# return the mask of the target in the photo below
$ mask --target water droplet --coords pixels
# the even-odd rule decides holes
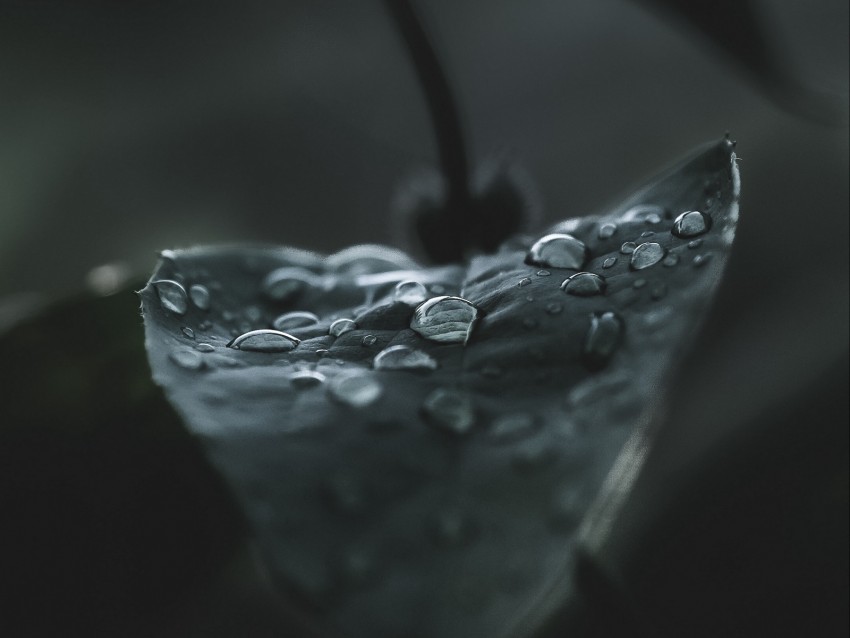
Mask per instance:
[[[184,315],[188,308],[188,299],[187,294],[183,286],[178,282],[171,280],[161,280],[153,283],[163,308],[178,315]]]
[[[318,316],[313,313],[305,311],[295,311],[282,314],[273,320],[273,327],[277,330],[286,332],[286,331],[310,327],[316,325],[320,320]]]
[[[546,277],[551,275],[550,271],[544,270],[538,270],[536,274],[537,276],[542,277]]]
[[[632,254],[636,248],[636,242],[625,242],[621,245],[620,250],[620,254]]]
[[[660,223],[661,219],[664,214],[664,208],[654,205],[644,205],[646,204],[633,207],[624,213],[622,217],[623,221],[637,221],[642,220],[648,223],[653,224]]]
[[[190,286],[189,295],[193,304],[198,308],[202,310],[209,310],[211,302],[211,298],[209,290],[205,286],[198,284]]]
[[[396,345],[385,349],[376,356],[373,361],[373,367],[378,370],[435,370],[438,366],[437,362],[428,354],[420,350],[416,350],[404,345]]]
[[[438,388],[427,396],[422,406],[423,415],[428,423],[435,428],[459,435],[469,432],[474,424],[475,418],[473,404],[469,395],[454,389]]]
[[[262,285],[263,293],[273,301],[281,302],[290,300],[306,288],[317,285],[318,277],[313,273],[305,269],[297,267],[284,267],[272,271],[265,278]]]
[[[533,295],[527,295],[524,299],[528,302],[533,302],[534,300],[534,299]]]
[[[311,370],[296,370],[287,377],[292,386],[298,388],[310,388],[324,383],[325,377],[322,373]]]
[[[383,394],[383,387],[380,382],[368,376],[358,375],[336,377],[331,383],[329,389],[332,398],[341,403],[356,408],[362,408],[372,404]]]
[[[365,347],[369,347],[374,345],[377,341],[377,336],[369,334],[371,335],[365,335],[361,340],[361,345]]]
[[[169,355],[169,358],[177,365],[182,368],[189,370],[199,370],[205,366],[203,359],[199,353],[193,350],[182,349],[172,351]]]
[[[537,424],[533,415],[526,413],[510,413],[496,417],[490,426],[488,434],[495,442],[502,443],[506,443],[516,441],[526,437],[535,431]]]
[[[600,226],[598,232],[598,239],[606,239],[610,238],[617,232],[618,228],[617,224],[611,223],[605,223]]]
[[[617,263],[618,259],[617,257],[610,257],[605,259],[602,265],[603,270],[604,269],[608,269],[612,267]]]
[[[195,339],[195,334],[193,329],[189,327],[181,327],[181,331],[183,335],[190,339]]]
[[[636,289],[640,289],[644,287],[647,283],[646,279],[640,278],[639,278],[634,281],[633,286]]]
[[[207,353],[213,352],[217,349],[211,344],[207,343],[200,343],[195,346],[195,348],[198,352]]]
[[[552,302],[547,304],[545,309],[548,314],[552,315],[556,315],[562,313],[563,307],[561,303],[556,302]]]
[[[548,268],[561,268],[580,269],[589,257],[589,251],[583,242],[569,234],[549,234],[536,241],[527,254],[525,262],[530,264]]]
[[[650,295],[653,300],[659,300],[665,297],[667,293],[667,285],[661,283],[654,286],[651,290]]]
[[[205,320],[200,322],[198,327],[202,330],[210,330],[213,326],[212,322],[208,320]]]
[[[245,332],[228,343],[227,347],[244,351],[273,353],[276,352],[285,352],[294,349],[301,341],[286,333],[280,331],[264,329]]]
[[[678,264],[680,259],[678,255],[674,253],[670,253],[662,260],[662,265],[666,267],[672,267]]]
[[[659,224],[662,220],[662,216],[657,213],[651,213],[647,215],[644,220],[648,224],[654,224],[652,225]]]
[[[648,268],[656,264],[662,260],[666,254],[666,250],[659,244],[654,242],[643,243],[636,247],[630,259],[630,268],[634,270],[640,270]]]
[[[654,231],[645,231],[641,233],[640,237],[646,238],[647,237],[653,236],[655,233]]]
[[[594,273],[584,272],[580,272],[566,279],[560,286],[563,291],[569,294],[583,297],[604,294],[607,286],[606,282],[604,278]]]
[[[429,520],[427,525],[429,533],[436,545],[443,547],[458,547],[468,544],[476,536],[476,529],[471,520],[460,511],[453,509],[443,511]]]
[[[675,220],[671,231],[673,235],[682,238],[688,238],[700,235],[708,231],[711,226],[711,218],[700,211],[688,211],[680,214]]]
[[[332,271],[355,276],[365,274],[380,273],[399,270],[414,270],[420,267],[406,253],[392,247],[374,244],[363,244],[349,247],[329,256],[325,260],[327,268]]]
[[[315,352],[316,356],[321,359],[326,357],[330,354],[328,349],[317,349]]]
[[[700,254],[696,255],[693,259],[693,263],[694,267],[699,268],[706,264],[710,261],[712,256],[711,253],[706,253],[704,254]]]
[[[619,316],[612,311],[601,313],[597,313],[591,316],[591,325],[586,335],[582,353],[582,359],[585,366],[592,371],[602,369],[607,363],[618,347],[622,337],[623,329],[623,323]]]
[[[518,283],[517,284],[518,287],[524,287],[531,284],[532,282],[531,278],[527,277],[523,277],[525,278],[520,279]]]
[[[329,334],[333,336],[338,337],[357,328],[357,324],[353,320],[346,318],[341,318],[334,321],[329,328]]]
[[[408,280],[409,281],[403,281],[397,284],[394,291],[394,297],[396,301],[410,305],[416,305],[422,302],[428,298],[428,293],[426,288],[421,282]]]
[[[703,241],[702,239],[696,239],[691,241],[687,244],[687,245],[689,249],[694,249],[698,248],[702,245]]]
[[[411,320],[410,328],[427,339],[442,343],[466,343],[473,329],[479,313],[477,308],[470,302],[459,297],[442,296],[429,299],[417,307]]]

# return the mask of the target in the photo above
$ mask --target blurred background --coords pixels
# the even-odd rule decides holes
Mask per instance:
[[[459,102],[473,161],[507,153],[534,181],[544,224],[602,210],[691,148],[729,132],[738,142],[743,189],[736,248],[703,337],[683,365],[669,413],[622,519],[628,537],[614,537],[599,562],[619,574],[649,618],[672,618],[660,635],[682,635],[676,622],[710,610],[707,635],[737,635],[721,622],[781,610],[765,631],[740,635],[787,635],[779,630],[820,615],[825,631],[806,635],[847,635],[834,612],[847,601],[847,539],[848,157],[848,3],[844,0],[778,0],[752,3],[782,71],[828,98],[833,117],[824,119],[821,103],[729,60],[702,33],[658,8],[675,2],[611,0],[433,0],[419,3]],[[0,5],[0,330],[38,302],[63,297],[89,287],[108,293],[125,280],[144,281],[161,249],[215,242],[267,242],[331,252],[356,242],[387,243],[411,249],[408,226],[391,211],[395,192],[410,176],[435,167],[436,151],[425,102],[405,50],[380,2],[244,2],[7,0]],[[742,28],[733,2],[696,3],[723,27]],[[735,609],[740,593],[766,587],[762,607]],[[759,60],[756,37],[743,59]],[[642,578],[655,598],[640,598]]]

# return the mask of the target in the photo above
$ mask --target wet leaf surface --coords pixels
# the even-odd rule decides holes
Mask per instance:
[[[569,220],[535,237],[513,237],[495,255],[479,256],[462,265],[420,269],[406,256],[377,247],[356,247],[329,257],[286,248],[202,248],[166,252],[142,297],[148,354],[155,378],[228,483],[250,525],[269,573],[281,593],[309,613],[314,626],[326,635],[491,636],[528,635],[572,597],[578,528],[627,440],[644,441],[646,424],[663,399],[665,383],[697,329],[725,264],[737,222],[739,181],[732,144],[725,140],[703,148],[619,206],[599,216]],[[671,232],[680,214],[698,210],[711,219],[699,236],[680,237]],[[314,313],[319,322],[293,327],[287,337],[271,332],[279,316],[296,311]],[[584,257],[570,241],[568,260],[558,260],[557,246],[533,248],[546,235],[568,235],[588,249]],[[428,298],[449,297],[449,304],[418,312],[415,284],[423,285]],[[233,340],[253,330],[269,331],[250,337],[263,348],[227,347],[247,343]],[[580,272],[594,273],[604,284],[589,276],[563,283]],[[475,312],[450,298],[466,300]]]

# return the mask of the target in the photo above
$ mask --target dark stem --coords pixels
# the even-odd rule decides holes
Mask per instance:
[[[458,110],[447,80],[431,42],[411,3],[406,0],[384,0],[388,10],[404,40],[424,93],[436,135],[440,164],[448,185],[448,209],[456,209],[465,206],[470,201],[467,160]]]

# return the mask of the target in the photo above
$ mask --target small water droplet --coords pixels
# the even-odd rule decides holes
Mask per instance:
[[[630,268],[634,270],[640,270],[648,268],[660,262],[666,256],[666,251],[660,244],[653,242],[643,243],[636,247],[630,259]]]
[[[617,224],[611,223],[604,223],[599,227],[598,234],[598,239],[607,239],[612,237],[617,232],[618,228]]]
[[[667,293],[667,285],[661,283],[654,286],[651,290],[650,295],[653,300],[659,300],[665,297]]]
[[[518,287],[524,287],[531,284],[532,282],[531,278],[527,277],[523,277],[525,278],[520,279],[518,283],[517,284]]]
[[[621,319],[616,313],[610,311],[602,313],[596,313],[591,316],[591,325],[586,335],[582,353],[582,359],[585,366],[592,371],[600,370],[605,366],[618,347],[621,340],[624,326]]]
[[[329,328],[329,334],[333,336],[338,337],[357,328],[357,324],[353,320],[346,318],[341,318],[334,321]]]
[[[536,430],[537,424],[533,415],[528,413],[511,413],[497,416],[490,426],[488,433],[490,438],[499,443],[505,443],[517,441],[528,436]]]
[[[435,370],[438,366],[437,361],[423,351],[414,349],[404,345],[396,345],[385,349],[376,356],[373,361],[373,367],[378,370]]]
[[[311,370],[296,370],[287,377],[292,386],[298,388],[310,388],[324,383],[325,377],[322,373]]]
[[[171,351],[169,357],[173,363],[184,369],[197,371],[205,366],[203,359],[199,353],[193,350],[183,349]]]
[[[394,291],[394,297],[396,301],[410,305],[416,305],[424,301],[428,298],[428,292],[425,286],[421,282],[409,280],[403,281],[397,284]]]
[[[525,298],[526,302],[533,302],[534,300],[534,296],[530,295],[527,295]]]
[[[163,308],[178,315],[184,315],[188,308],[188,299],[187,294],[184,288],[179,282],[171,280],[161,280],[153,283]]]
[[[321,359],[326,357],[330,354],[328,349],[317,349],[315,352],[316,356]]]
[[[604,294],[607,284],[604,278],[594,273],[585,272],[581,272],[573,275],[562,282],[561,289],[568,294],[585,297]]]
[[[459,297],[442,296],[429,299],[417,307],[411,320],[410,328],[427,339],[442,343],[466,343],[473,329],[479,314],[478,309],[470,302]]]
[[[680,259],[678,255],[674,253],[670,253],[662,260],[662,265],[666,267],[671,267],[675,266],[679,263]]]
[[[620,254],[632,254],[636,248],[636,243],[629,241],[630,242],[625,242],[621,245],[620,250]]]
[[[287,331],[310,327],[316,325],[320,320],[318,316],[313,313],[305,311],[295,311],[282,314],[273,320],[272,325],[277,330],[286,332]]]
[[[704,254],[700,254],[696,255],[693,259],[693,263],[694,267],[699,268],[706,264],[710,261],[712,256],[711,253],[706,253]]]
[[[443,388],[438,388],[427,396],[422,406],[422,412],[428,424],[435,428],[459,435],[469,432],[474,424],[475,418],[473,404],[470,396],[458,390]]]
[[[330,384],[329,389],[332,398],[341,403],[356,408],[362,408],[372,404],[383,394],[383,387],[380,382],[368,376],[360,375],[354,375],[348,376],[344,375],[336,377]]]
[[[195,348],[198,352],[207,353],[213,352],[217,349],[211,344],[207,343],[200,343],[195,346]]]
[[[548,314],[552,315],[556,315],[561,313],[563,309],[563,305],[557,302],[552,302],[547,304],[545,309]]]
[[[547,235],[537,240],[530,249],[526,257],[526,263],[547,268],[560,268],[581,269],[589,257],[588,247],[581,241],[572,235],[555,233]]]
[[[645,231],[641,233],[640,237],[646,238],[647,237],[653,236],[655,233],[654,231]]]
[[[646,279],[640,278],[639,278],[634,281],[633,286],[636,289],[640,289],[644,287],[647,283]]]
[[[602,265],[603,270],[604,269],[608,269],[612,267],[617,263],[618,259],[617,257],[610,257],[605,259]]]
[[[361,340],[361,345],[365,347],[369,347],[374,345],[377,341],[377,336],[369,334],[371,335],[365,335]]]
[[[687,211],[680,214],[675,220],[671,231],[673,235],[682,238],[688,238],[697,236],[703,234],[709,230],[711,226],[711,218],[700,211]]]
[[[542,277],[546,277],[551,275],[551,272],[550,272],[546,270],[538,270],[536,273],[537,276]]]
[[[662,220],[662,216],[657,213],[649,213],[645,218],[645,223],[654,225],[659,224]]]
[[[689,241],[687,245],[689,249],[694,249],[698,248],[702,245],[703,241],[702,239],[694,239],[696,240]]]
[[[272,271],[265,278],[262,284],[263,293],[272,301],[281,302],[288,301],[307,288],[317,285],[318,277],[310,271],[297,267],[284,267]]]
[[[301,341],[286,333],[280,331],[264,329],[245,332],[228,343],[227,347],[244,351],[273,353],[276,352],[285,352],[294,349]]]
[[[211,321],[207,320],[205,320],[200,322],[198,327],[202,330],[206,331],[211,329],[213,325]]]
[[[195,339],[195,334],[193,329],[189,327],[181,327],[181,331],[183,335],[190,339]]]
[[[196,307],[202,310],[209,310],[211,302],[211,298],[209,290],[205,286],[198,284],[190,286],[189,295],[192,302]]]

